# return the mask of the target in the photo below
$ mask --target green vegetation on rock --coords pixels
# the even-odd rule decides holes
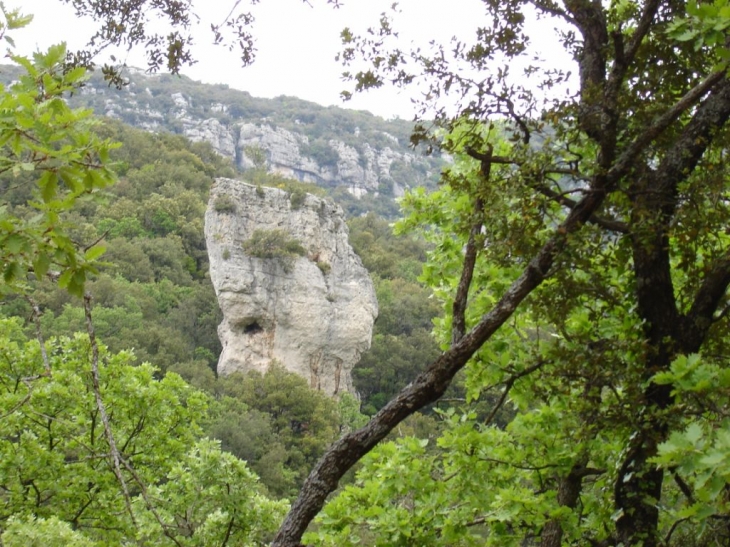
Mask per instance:
[[[296,258],[306,254],[306,250],[297,239],[291,237],[285,230],[279,229],[268,230],[258,229],[254,231],[249,239],[243,242],[243,251],[250,256],[262,259],[272,259],[277,261],[283,265],[285,271],[290,271]]]

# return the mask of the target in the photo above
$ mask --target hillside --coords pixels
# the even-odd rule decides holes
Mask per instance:
[[[180,76],[165,74],[149,75],[140,70],[129,68],[127,74],[129,84],[120,90],[106,84],[99,73],[94,74],[87,85],[69,99],[71,106],[92,108],[96,114],[119,120],[129,125],[154,132],[168,132],[185,136],[194,142],[207,142],[220,154],[231,159],[240,170],[263,167],[271,172],[304,182],[314,183],[326,189],[356,215],[377,207],[384,197],[389,203],[410,187],[435,185],[443,161],[437,156],[426,156],[408,146],[413,123],[402,120],[384,120],[367,112],[322,106],[292,97],[281,96],[274,99],[255,98],[245,91],[234,90],[224,85],[208,85]],[[0,81],[8,83],[19,75],[17,67],[2,65],[0,69]],[[370,205],[359,204],[348,207],[352,197],[365,199]]]

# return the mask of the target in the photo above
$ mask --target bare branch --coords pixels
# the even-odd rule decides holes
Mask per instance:
[[[40,345],[40,349],[45,371],[45,376],[50,377],[52,376],[50,361],[46,350],[44,338],[42,332],[40,320],[42,313],[36,301],[30,295],[25,295],[26,300],[28,301],[31,307],[33,320],[36,332],[36,337]]]
[[[619,233],[628,234],[630,229],[626,223],[597,215],[592,215],[588,221],[607,230]],[[535,185],[534,188],[540,193],[562,205],[571,209],[577,205],[577,202],[560,193],[554,191],[542,185]]]
[[[649,31],[660,4],[660,0],[648,0],[645,4],[638,24],[630,40],[628,45],[623,54],[623,61],[628,66],[634,59],[643,40]]]
[[[85,246],[83,246],[82,251],[85,252],[95,246],[99,243],[106,238],[109,233],[110,230],[106,230],[103,234],[94,241],[92,243],[88,244]]]
[[[122,489],[127,510],[136,529],[137,525],[131,504],[131,499],[126,481],[122,473],[121,466],[122,459],[117,448],[106,409],[101,396],[99,369],[99,352],[98,345],[96,340],[91,311],[91,304],[92,298],[88,291],[83,297],[87,331],[91,348],[92,356],[91,368],[92,376],[92,383],[95,399],[97,409],[101,418],[105,434],[110,450],[110,457],[113,471]]]
[[[499,399],[490,413],[484,421],[485,425],[491,424],[498,412],[505,403],[510,391],[516,382],[516,381],[529,375],[538,370],[548,362],[546,361],[540,361],[534,365],[518,373],[511,376],[504,384],[505,386]]]
[[[675,482],[689,502],[691,504],[695,503],[694,495],[690,487],[678,473],[676,467],[670,470]]]
[[[674,522],[664,539],[664,545],[670,545],[670,541],[673,534],[679,525],[690,519],[688,518],[683,518]]]

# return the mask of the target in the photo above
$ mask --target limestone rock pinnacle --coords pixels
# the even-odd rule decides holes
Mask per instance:
[[[348,229],[341,209],[331,202],[308,194],[295,195],[276,188],[258,187],[230,179],[218,179],[212,189],[205,220],[205,231],[210,263],[210,274],[224,318],[218,329],[223,348],[218,365],[218,374],[255,370],[264,372],[272,361],[278,361],[287,369],[306,378],[312,387],[332,396],[352,390],[351,371],[363,352],[370,347],[373,324],[378,312],[374,289],[368,273],[348,242]],[[264,234],[274,239],[264,239],[264,247],[252,252],[250,241]],[[294,245],[295,251],[271,249],[273,240]]]

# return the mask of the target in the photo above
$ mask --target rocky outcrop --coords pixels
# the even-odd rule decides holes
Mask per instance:
[[[218,179],[212,189],[205,221],[206,240],[210,259],[210,274],[224,318],[218,329],[223,348],[218,365],[219,375],[251,370],[266,371],[272,361],[278,361],[287,369],[306,378],[311,387],[333,396],[344,391],[352,391],[351,371],[363,352],[369,348],[377,307],[373,285],[359,258],[348,243],[348,232],[341,209],[331,202],[311,195],[291,195],[283,190],[257,187],[231,179]],[[246,243],[255,234],[285,234],[301,246],[297,251],[279,257],[272,247],[255,254]]]
[[[240,126],[238,145],[240,156],[239,166],[244,169],[250,168],[255,165],[246,152],[252,148],[263,150],[267,157],[267,166],[270,171],[304,182],[308,182],[329,186],[345,186],[348,192],[358,197],[371,193],[378,193],[384,187],[397,196],[402,194],[402,187],[409,185],[403,181],[396,181],[391,172],[391,167],[394,161],[409,165],[414,161],[415,155],[397,152],[389,147],[375,149],[367,143],[363,143],[360,150],[339,140],[328,139],[325,150],[319,152],[327,157],[326,161],[308,155],[309,141],[308,137],[280,128],[276,128],[266,124],[245,123]]]
[[[343,187],[353,196],[378,195],[398,198],[407,187],[426,185],[438,178],[442,163],[438,158],[427,158],[410,150],[404,132],[411,128],[408,122],[386,121],[358,112],[322,107],[291,98],[285,100],[257,99],[244,92],[196,83],[186,78],[166,75],[147,75],[144,71],[129,68],[129,84],[121,90],[112,89],[99,77],[95,76],[80,92],[69,99],[72,106],[87,106],[102,114],[150,131],[169,131],[184,135],[194,141],[208,142],[220,154],[234,160],[242,170],[254,166],[248,151],[253,147],[264,151],[266,169],[288,177],[329,187]],[[388,130],[400,134],[398,138]]]
[[[245,123],[240,126],[238,147],[241,152],[240,168],[247,169],[254,167],[254,162],[250,157],[252,148],[262,150],[267,156],[266,164],[269,170],[306,182],[318,182],[321,178],[320,174],[321,168],[313,159],[302,156],[299,147],[309,142],[307,138],[280,128],[274,128],[266,124],[260,125]]]
[[[183,118],[183,134],[194,142],[206,142],[210,144],[214,150],[221,155],[235,159],[236,155],[236,144],[235,133],[229,128],[220,123],[217,119],[211,118],[199,121]]]

